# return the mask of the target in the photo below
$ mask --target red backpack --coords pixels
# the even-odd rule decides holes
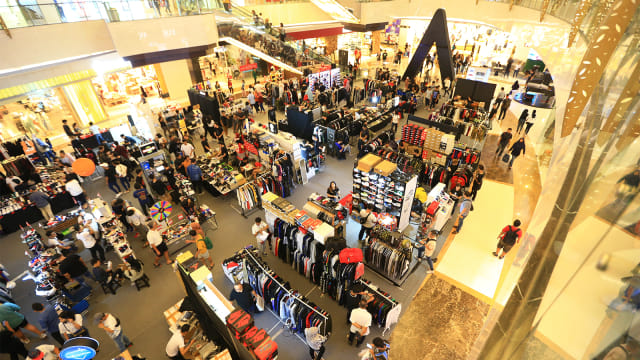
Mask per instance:
[[[278,354],[278,347],[277,343],[270,339],[268,339],[259,346],[254,350],[254,354],[258,360],[268,360],[275,359]]]
[[[234,333],[235,337],[239,339],[246,331],[254,325],[254,320],[250,314],[241,309],[236,309],[228,315],[226,319],[227,327]]]
[[[363,253],[361,249],[357,248],[346,248],[342,250],[341,250],[339,254],[339,259],[340,263],[346,264],[362,262],[363,260]]]

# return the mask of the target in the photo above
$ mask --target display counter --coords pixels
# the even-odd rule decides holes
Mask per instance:
[[[238,188],[246,183],[246,179],[239,169],[238,170],[227,164],[211,156],[200,156],[196,160],[202,171],[203,175],[203,184],[206,190],[214,196],[226,195]]]
[[[86,134],[80,136],[80,143],[88,149],[92,149],[98,147],[100,144],[95,134]],[[115,141],[109,129],[105,130],[101,130],[100,135],[103,141],[110,143]]]
[[[0,216],[0,228],[4,234],[8,234],[18,230],[27,223],[32,224],[44,219],[39,209],[34,204],[26,204],[18,208],[13,207],[11,211],[7,212]],[[73,198],[67,191],[50,195],[51,199],[51,206],[54,214],[77,206]]]
[[[437,201],[439,206],[432,216],[432,220],[430,228],[432,230],[442,231],[442,230],[452,215],[455,205],[455,201],[445,192],[445,183],[438,183],[428,194],[428,196],[426,204],[430,204],[435,201]]]

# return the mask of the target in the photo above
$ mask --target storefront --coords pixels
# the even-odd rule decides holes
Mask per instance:
[[[148,97],[158,96],[161,94],[160,87],[154,65],[149,65],[103,75],[94,78],[92,82],[103,103],[107,109],[126,103],[133,97],[140,99],[141,96]]]

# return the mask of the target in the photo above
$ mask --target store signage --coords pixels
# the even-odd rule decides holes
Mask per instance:
[[[331,70],[331,65],[321,65],[319,69],[319,73],[320,72]]]
[[[99,345],[98,341],[92,338],[86,337],[79,337],[68,340],[64,345],[62,349],[59,354],[60,359],[65,360],[91,360],[96,356]]]
[[[491,70],[490,68],[478,67],[469,67],[466,76],[467,79],[485,82],[489,82],[489,78]]]
[[[253,64],[240,65],[239,67],[239,71],[243,72],[248,71],[255,69],[257,69],[257,63],[251,63]]]

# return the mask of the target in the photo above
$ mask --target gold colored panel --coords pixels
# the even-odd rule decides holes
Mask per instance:
[[[586,15],[590,8],[593,0],[581,0],[581,1],[575,14],[572,23],[572,27],[569,35],[567,47],[571,47],[573,45],[575,38],[578,33],[581,24]]]
[[[602,75],[605,68],[612,54],[628,26],[638,6],[638,2],[631,0],[618,0],[614,4],[609,15],[605,20],[589,45],[587,50],[579,67],[570,92],[562,125],[562,137],[569,135],[573,130],[578,120]]]

